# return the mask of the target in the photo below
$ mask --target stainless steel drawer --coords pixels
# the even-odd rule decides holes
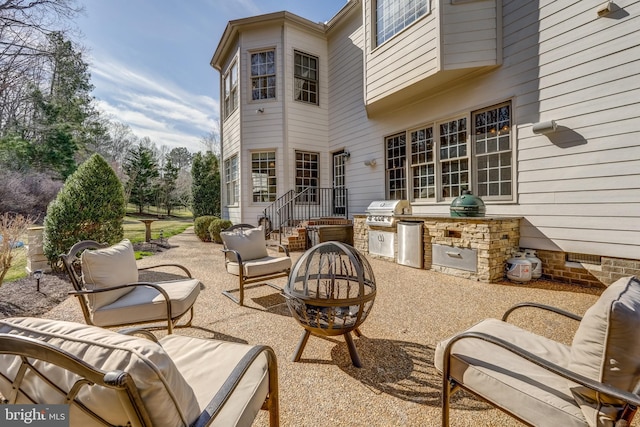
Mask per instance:
[[[477,249],[472,249],[460,248],[444,245],[434,244],[432,247],[432,264],[466,271],[477,272]]]
[[[392,258],[395,258],[395,232],[389,232],[369,230],[368,240],[369,250],[369,254]]]

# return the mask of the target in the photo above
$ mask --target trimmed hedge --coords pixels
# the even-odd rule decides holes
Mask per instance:
[[[222,219],[217,218],[212,221],[209,227],[209,232],[212,240],[216,243],[223,243],[220,234],[221,231],[233,225],[230,220]]]
[[[194,232],[199,239],[204,242],[211,242],[211,236],[209,230],[210,224],[219,217],[208,215],[197,217],[194,221]]]

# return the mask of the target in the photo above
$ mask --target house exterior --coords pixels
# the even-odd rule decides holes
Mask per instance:
[[[315,23],[284,11],[229,22],[210,63],[220,73],[223,215],[235,222],[256,223],[266,207],[290,190],[299,191],[309,187],[348,188],[347,216],[363,213],[371,200],[408,199],[414,215],[448,215],[451,201],[466,188],[484,199],[488,216],[520,217],[520,247],[536,249],[550,276],[579,283],[610,283],[622,275],[640,274],[640,2],[629,0],[606,2],[599,0],[413,0],[349,0],[328,23]]]

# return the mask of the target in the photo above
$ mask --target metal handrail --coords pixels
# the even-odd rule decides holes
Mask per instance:
[[[284,227],[289,226],[293,226],[301,222],[310,220],[313,217],[339,217],[344,218],[348,217],[348,190],[345,188],[324,188],[308,187],[298,193],[290,190],[275,201],[263,211],[263,217],[265,222],[275,220],[275,227],[265,231],[268,238],[272,231],[276,229],[279,231],[279,243],[282,243],[282,232]],[[336,201],[340,202],[337,206]]]

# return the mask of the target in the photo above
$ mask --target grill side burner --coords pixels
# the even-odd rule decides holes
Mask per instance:
[[[385,227],[394,227],[396,220],[396,216],[402,214],[411,214],[411,206],[407,200],[384,200],[382,201],[375,201],[371,202],[366,211],[367,216],[366,217],[365,223],[370,226]]]

